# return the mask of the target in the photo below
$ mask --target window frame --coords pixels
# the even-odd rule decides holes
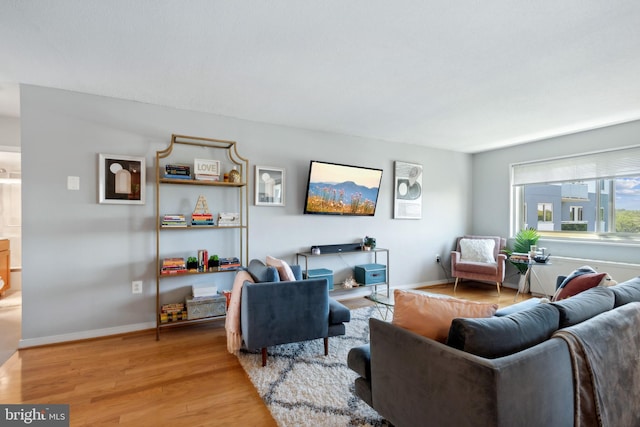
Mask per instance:
[[[510,231],[512,236],[525,227],[537,228],[537,224],[526,223],[528,213],[525,192],[526,186],[531,184],[544,185],[582,182],[586,183],[594,182],[595,206],[594,219],[589,219],[589,224],[592,220],[594,231],[575,231],[539,230],[540,236],[563,240],[612,240],[637,244],[640,240],[640,232],[616,232],[616,208],[615,204],[616,188],[616,178],[640,178],[640,145],[630,147],[593,152],[521,163],[510,164],[510,223]],[[560,223],[564,223],[563,219],[567,213],[564,206],[562,212],[558,212]],[[582,213],[582,220],[573,223],[584,222],[584,207],[576,205]],[[552,215],[556,214],[553,210],[553,203],[549,203],[552,207]],[[603,204],[603,197],[607,197],[607,202]],[[603,224],[607,229],[602,229]],[[539,205],[543,202],[535,202]],[[570,205],[570,209],[576,206]]]

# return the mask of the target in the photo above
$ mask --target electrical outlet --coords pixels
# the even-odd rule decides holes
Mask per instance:
[[[132,281],[132,293],[135,294],[141,294],[143,290],[143,282],[141,281]]]
[[[436,263],[440,263],[441,261],[440,255],[436,255]]]

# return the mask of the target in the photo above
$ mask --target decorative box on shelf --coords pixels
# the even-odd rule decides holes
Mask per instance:
[[[386,265],[373,263],[369,264],[356,265],[354,268],[355,272],[355,279],[359,284],[368,285],[382,283],[386,283]]]
[[[198,319],[207,317],[222,316],[226,315],[226,297],[222,295],[215,295],[217,296],[205,297],[195,297],[191,299],[186,299],[187,311],[187,316],[188,320]]]
[[[334,288],[333,271],[329,269],[323,268],[317,269],[310,269],[304,272],[304,277],[308,279],[326,278],[328,282],[328,289],[331,290]]]

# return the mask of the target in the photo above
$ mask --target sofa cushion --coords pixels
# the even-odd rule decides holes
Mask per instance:
[[[445,343],[451,323],[455,317],[488,317],[493,316],[498,308],[498,304],[483,303],[452,298],[445,298],[414,291],[407,291],[395,289],[394,293],[395,303],[393,319],[393,324],[421,335]]]
[[[277,270],[281,281],[295,281],[296,278],[293,272],[288,263],[284,261],[267,255],[266,260],[266,265],[268,266],[275,267]]]
[[[613,292],[615,300],[614,306],[617,307],[632,302],[640,302],[640,277],[636,277],[627,281],[611,287],[609,289]]]
[[[535,298],[529,298],[518,303],[507,306],[499,309],[495,314],[495,316],[500,317],[505,316],[524,310],[532,308],[536,306],[542,302],[542,298],[533,297]],[[548,300],[545,301],[548,302]]]
[[[563,328],[577,324],[603,312],[610,310],[614,307],[615,298],[613,293],[610,288],[600,287],[595,287],[574,296],[560,301],[550,303],[559,310],[560,316],[559,328]]]
[[[607,275],[607,273],[586,273],[572,278],[558,289],[552,299],[553,301],[557,301],[568,298],[591,288],[598,286]]]
[[[481,318],[472,319],[468,318],[459,318],[453,319],[446,344],[452,347],[475,355],[487,358],[495,358],[509,355],[533,346],[547,340],[557,330],[559,322],[559,313],[557,309],[549,304],[539,303],[533,307],[503,317]]]
[[[467,238],[461,238],[460,243],[461,261],[471,261],[483,263],[494,263],[495,261],[494,255],[495,241],[491,239]]]
[[[265,265],[262,261],[255,259],[250,261],[247,270],[252,277],[255,283],[268,282],[276,282],[280,281],[278,272],[275,267],[269,267]]]

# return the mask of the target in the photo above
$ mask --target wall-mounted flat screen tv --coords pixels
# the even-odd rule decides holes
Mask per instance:
[[[353,216],[371,216],[375,214],[382,174],[382,169],[346,165],[311,160],[304,211],[305,214],[344,215]]]

